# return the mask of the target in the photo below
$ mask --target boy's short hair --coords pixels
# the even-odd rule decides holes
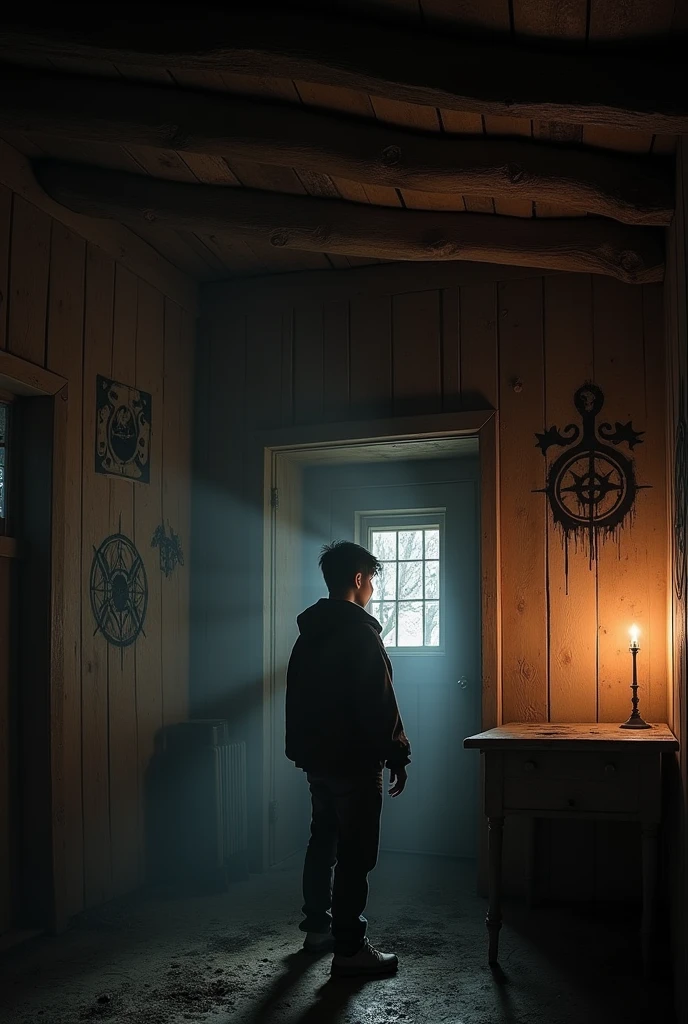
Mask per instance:
[[[349,541],[339,541],[325,546],[318,561],[329,592],[338,592],[353,587],[356,574],[361,573],[365,576],[374,576],[381,570],[381,564],[377,558],[364,547]]]

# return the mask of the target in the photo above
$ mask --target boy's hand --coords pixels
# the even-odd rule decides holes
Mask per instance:
[[[405,767],[402,767],[394,769],[390,769],[390,781],[391,787],[389,791],[389,795],[394,798],[401,794],[405,787],[407,780],[407,773]]]

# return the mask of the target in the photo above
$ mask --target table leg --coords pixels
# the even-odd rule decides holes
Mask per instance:
[[[531,909],[535,906],[537,897],[537,879],[536,866],[537,846],[539,830],[539,819],[532,817],[528,821],[527,844],[527,899],[528,907]]]
[[[501,914],[502,848],[504,817],[488,817],[489,887],[488,909],[486,923],[489,939],[489,950],[488,959],[490,964],[496,964],[498,960],[498,943],[502,920]]]
[[[658,827],[656,823],[643,823],[642,830],[642,897],[643,901],[642,914],[642,946],[643,968],[646,975],[650,973],[652,941],[655,922],[658,861]]]

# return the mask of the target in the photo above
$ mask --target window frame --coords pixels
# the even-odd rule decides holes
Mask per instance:
[[[395,530],[414,529],[439,529],[440,537],[439,566],[439,617],[440,641],[438,646],[385,646],[386,651],[395,657],[401,656],[424,657],[444,656],[446,652],[445,618],[446,614],[445,557],[446,531],[446,508],[421,508],[423,509],[379,510],[371,510],[357,511],[355,517],[355,534],[356,542],[370,548],[371,531],[383,529]],[[399,602],[397,597],[395,601],[398,607]],[[426,599],[420,598],[424,605]],[[397,575],[399,562],[397,559]]]
[[[16,525],[13,513],[15,497],[13,494],[15,437],[16,399],[15,395],[0,389],[0,403],[8,408],[8,413],[5,440],[0,445],[4,449],[5,455],[4,464],[5,516],[0,517],[0,537],[13,538]]]

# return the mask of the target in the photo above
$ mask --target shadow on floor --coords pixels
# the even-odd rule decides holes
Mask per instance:
[[[668,984],[642,985],[638,970],[637,922],[616,908],[614,914],[545,908],[529,911],[516,904],[506,906],[498,969],[488,968],[484,901],[475,894],[475,866],[451,860],[384,854],[372,878],[369,916],[371,940],[381,948],[398,953],[401,965],[398,976],[378,980],[330,979],[330,956],[315,959],[299,951],[303,936],[299,930],[300,862],[232,886],[223,894],[173,899],[152,897],[115,902],[78,920],[64,936],[37,941],[0,963],[0,1017],[4,1024],[79,1024],[84,1021],[112,1024],[183,1024],[188,1021],[222,1024],[652,1024],[671,1022]]]
[[[298,1010],[292,1024],[335,1024],[345,1019],[345,1015],[358,994],[368,985],[376,983],[366,979],[337,979],[329,978],[312,992],[310,1005]],[[275,1018],[275,1014],[301,979],[315,964],[315,958],[299,951],[284,958],[286,970],[272,982],[268,990],[259,1003],[246,1017],[242,1018],[242,1024],[270,1024]],[[322,957],[324,961],[329,965],[329,957]]]
[[[671,980],[668,968],[668,953],[660,931],[657,937],[652,971],[648,979],[643,976],[640,927],[640,909],[637,905],[611,904],[552,905],[529,908],[521,904],[513,904],[508,911],[508,926],[519,938],[520,942],[536,948],[546,971],[565,979],[566,985],[576,989],[581,999],[596,1008],[596,1013],[610,1021],[627,1019],[670,1022],[674,1019]]]

